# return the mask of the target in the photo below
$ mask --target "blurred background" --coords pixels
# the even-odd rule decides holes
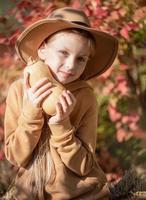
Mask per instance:
[[[132,167],[142,176],[146,178],[146,0],[58,0],[0,0],[0,196],[4,193],[15,175],[17,169],[7,162],[4,155],[4,121],[5,101],[10,84],[16,79],[20,77],[25,66],[19,59],[15,51],[15,42],[17,37],[27,26],[40,19],[45,17],[53,10],[60,7],[69,6],[83,9],[91,20],[92,27],[110,33],[119,39],[119,50],[117,58],[111,68],[102,75],[89,81],[93,87],[97,98],[97,103],[99,111],[98,118],[98,125],[97,132],[98,136],[96,153],[100,164],[107,176],[108,181],[112,182],[116,182],[120,179],[124,172]]]

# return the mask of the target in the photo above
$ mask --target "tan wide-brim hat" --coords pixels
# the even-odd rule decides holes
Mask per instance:
[[[112,64],[117,54],[118,48],[118,40],[114,37],[107,33],[99,31],[95,29],[91,28],[88,18],[82,10],[75,9],[70,7],[64,7],[53,11],[51,15],[47,18],[38,21],[30,26],[21,33],[16,42],[16,50],[20,58],[27,64],[31,56],[31,60],[37,60],[38,56],[37,51],[43,41],[50,36],[55,33],[62,30],[76,28],[84,30],[89,32],[93,37],[96,43],[95,48],[95,53],[93,57],[88,62],[84,72],[81,77],[83,80],[87,80],[97,75],[99,75],[106,71]]]

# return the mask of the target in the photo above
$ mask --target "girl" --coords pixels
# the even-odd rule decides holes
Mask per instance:
[[[21,200],[26,199],[37,199],[41,200],[45,199],[62,200],[67,200],[74,199],[79,200],[83,199],[92,200],[103,199],[109,191],[106,185],[106,179],[104,173],[97,163],[95,154],[97,118],[96,98],[91,87],[85,81],[102,73],[111,66],[116,56],[118,43],[116,39],[110,35],[91,28],[88,18],[83,11],[67,7],[55,10],[47,19],[40,20],[29,27],[19,36],[16,46],[17,52],[21,59],[27,64],[31,58],[33,60],[42,60],[48,67],[51,73],[51,78],[63,85],[65,89],[60,96],[56,106],[56,114],[52,116],[45,113],[42,108],[42,103],[51,93],[52,83],[46,77],[38,81],[32,88],[29,83],[30,74],[25,72],[23,80],[17,80],[11,85],[8,93],[5,117],[5,153],[8,160],[13,164],[19,167],[19,171],[16,180],[16,189],[14,197]]]

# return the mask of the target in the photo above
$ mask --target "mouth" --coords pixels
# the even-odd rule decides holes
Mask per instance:
[[[70,76],[74,76],[75,74],[75,73],[63,71],[60,71],[61,73],[68,77]]]

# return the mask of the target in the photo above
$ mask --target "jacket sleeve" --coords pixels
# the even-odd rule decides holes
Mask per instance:
[[[94,165],[94,158],[95,154],[96,142],[97,132],[96,134],[97,126],[97,102],[95,96],[91,95],[88,92],[88,97],[85,97],[87,103],[80,102],[75,109],[77,109],[79,113],[80,112],[84,113],[81,120],[80,119],[80,124],[78,128],[77,129],[71,125],[69,118],[57,124],[49,124],[52,134],[51,139],[51,143],[57,150],[64,164],[71,170],[80,176],[83,176],[89,173],[92,169]],[[82,95],[80,95],[81,99],[83,99]]]
[[[6,106],[4,123],[5,131],[5,154],[8,161],[17,166],[25,166],[30,158],[33,151],[37,144],[41,134],[41,130],[44,122],[44,119],[42,115],[42,110],[38,108],[38,109],[31,106],[27,100],[23,101],[22,102],[23,97],[22,86],[20,88],[20,84],[17,84],[17,82],[14,82],[10,87],[8,93],[6,101]]]

